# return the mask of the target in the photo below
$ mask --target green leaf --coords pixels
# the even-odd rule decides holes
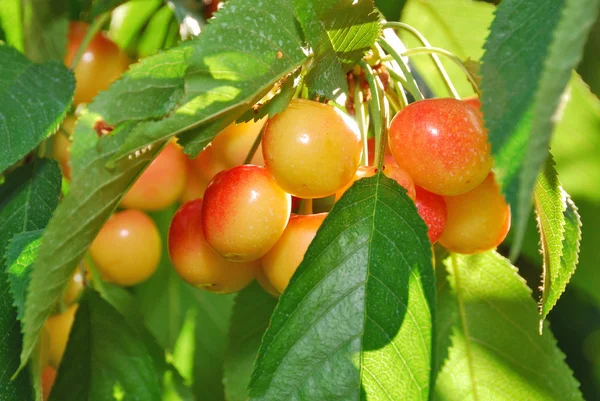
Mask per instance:
[[[489,252],[468,256],[452,255],[444,261],[449,273],[450,287],[444,287],[440,298],[452,299],[453,308],[440,309],[439,314],[449,312],[455,316],[448,358],[438,376],[433,399],[446,401],[461,400],[554,400],[559,401],[582,400],[578,385],[565,361],[549,329],[544,330],[543,336],[538,333],[538,309],[529,289],[510,262],[496,253]]]
[[[534,203],[541,240],[541,248],[543,256],[543,277],[541,306],[541,322],[545,319],[564,291],[574,272],[577,265],[581,238],[581,221],[574,202],[562,187],[554,167],[554,162],[551,155],[546,163],[545,170],[538,176],[536,185],[534,189]]]
[[[406,0],[375,0],[375,5],[388,21],[398,21],[407,2]]]
[[[32,273],[23,322],[24,343],[21,355],[22,366],[26,363],[36,343],[44,322],[62,295],[70,277],[78,263],[104,223],[110,216],[125,192],[158,152],[162,146],[156,147],[136,158],[135,163],[122,169],[109,170],[104,167],[107,161],[119,149],[132,125],[124,125],[117,129],[110,135],[99,138],[93,127],[95,121],[98,116],[93,114],[84,114],[79,118],[75,131],[75,137],[71,149],[72,183],[69,194],[64,198],[47,227],[44,233],[36,262]]]
[[[278,1],[231,0],[216,16],[198,37],[188,43],[183,59],[172,60],[170,50],[159,55],[163,61],[159,64],[154,61],[148,63],[162,69],[177,70],[178,89],[185,88],[183,96],[177,103],[178,107],[172,110],[168,117],[159,121],[152,121],[140,124],[132,131],[116,158],[124,159],[133,152],[161,140],[205,124],[218,118],[238,107],[249,108],[267,93],[279,79],[301,66],[308,59],[302,48],[301,35],[297,28],[290,0]],[[147,69],[141,68],[142,77],[133,71],[121,81],[119,87],[131,86],[143,88]],[[110,109],[115,110],[126,106],[119,101],[119,97]],[[167,85],[174,79],[172,74],[168,74]],[[112,97],[113,91],[109,90],[105,95]],[[151,79],[152,84],[158,84],[157,79]],[[107,117],[109,122],[114,123],[111,118]],[[185,74],[182,80],[180,72]],[[133,100],[134,95],[128,95]]]
[[[195,290],[195,296],[197,304],[196,311],[196,339],[194,361],[194,379],[193,386],[194,394],[201,394],[204,401],[225,401],[223,382],[223,367],[227,338],[227,333],[233,306],[233,296],[208,293],[200,290]]]
[[[230,326],[224,364],[224,381],[226,400],[231,401],[246,401],[248,397],[248,388],[255,360],[261,343],[261,339],[268,327],[270,318],[278,301],[263,290],[257,282],[253,282],[250,286],[240,292],[236,298]]]
[[[11,240],[7,248],[5,258],[10,287],[16,309],[18,313],[17,317],[20,321],[24,315],[26,293],[30,278],[31,269],[35,261],[43,230],[36,230],[34,231],[29,231],[18,234]]]
[[[61,175],[59,165],[54,161],[37,159],[32,163],[25,165],[14,171],[6,177],[6,181],[0,185],[0,253],[1,257],[0,280],[0,329],[3,339],[0,349],[0,401],[28,401],[33,399],[29,375],[25,373],[19,374],[14,381],[9,380],[19,367],[18,356],[21,349],[21,340],[20,327],[10,291],[7,273],[5,272],[4,259],[9,242],[13,237],[23,232],[41,229],[46,226],[54,209],[58,203]]]
[[[486,52],[483,58],[481,88],[484,95],[482,99],[482,110],[496,162],[495,171],[511,209],[515,238],[511,252],[513,256],[518,255],[531,208],[532,192],[537,177],[547,157],[549,144],[561,96],[570,79],[572,70],[580,61],[585,41],[600,8],[600,0],[547,0],[524,3],[518,0],[507,0],[500,3],[485,46]],[[528,43],[527,51],[523,51],[524,43]]]
[[[58,61],[62,63],[65,57],[67,46],[68,16],[67,2],[63,0],[27,0],[22,2],[24,27],[25,55],[35,62],[44,62],[52,60]]]
[[[0,0],[0,31],[4,32],[7,44],[22,52],[24,49],[23,26],[22,20],[21,1],[19,0]]]
[[[59,369],[56,381],[50,397],[50,401],[94,401],[118,399],[129,400],[161,401],[161,395],[159,378],[148,351],[121,314],[94,292],[89,290],[80,302],[63,360]]]
[[[435,316],[435,288],[431,249],[424,223],[418,215],[414,204],[399,185],[381,174],[357,181],[334,206],[309,247],[303,261],[280,299],[262,343],[250,384],[250,400],[341,400],[354,399],[427,400],[429,396],[433,354],[433,323]]]
[[[0,149],[0,172],[4,170],[21,159],[44,139],[56,131],[60,122],[70,107],[74,93],[75,81],[72,73],[59,63],[53,62],[42,64],[33,64],[16,50],[6,46],[0,46],[0,56],[2,63],[0,70],[0,121],[0,141],[3,145]]]
[[[432,46],[443,48],[451,52],[463,60],[471,59],[478,60],[482,57],[485,40],[489,33],[488,29],[493,19],[494,5],[470,0],[438,0],[434,1],[408,0],[402,14],[401,20],[419,30],[428,40]],[[444,96],[448,94],[445,84],[430,56],[424,55],[417,55],[410,59],[426,82],[438,96]],[[461,70],[449,59],[441,57],[441,62],[446,69],[450,78],[461,95],[466,96],[474,94],[472,87]],[[397,31],[408,48],[423,46],[412,35],[403,30]]]

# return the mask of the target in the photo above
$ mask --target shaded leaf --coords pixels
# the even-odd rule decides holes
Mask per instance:
[[[7,272],[14,304],[17,310],[17,317],[20,321],[24,314],[26,294],[27,288],[29,284],[31,270],[36,258],[43,230],[37,230],[33,231],[29,231],[18,234],[11,240],[7,248],[5,258]]]
[[[24,28],[25,54],[27,57],[35,62],[43,62],[51,60],[62,62],[65,57],[67,46],[68,16],[68,5],[66,1],[62,0],[22,0]]]
[[[541,247],[544,263],[541,307],[541,320],[543,321],[561,296],[575,271],[578,261],[581,236],[581,221],[576,206],[562,186],[555,171],[553,158],[549,157],[544,172],[539,175],[534,190],[534,203],[541,240]]]
[[[64,198],[47,227],[42,238],[37,260],[33,270],[26,302],[26,309],[23,321],[24,344],[21,359],[24,366],[36,343],[45,320],[50,314],[53,307],[60,298],[74,270],[105,221],[109,218],[125,192],[160,149],[160,145],[137,157],[134,163],[123,169],[109,170],[104,167],[108,159],[117,151],[132,125],[125,125],[117,129],[109,136],[98,137],[93,128],[97,115],[85,113],[79,120],[75,130],[75,137],[71,149],[72,183],[69,194]]]
[[[397,399],[426,400],[429,396],[431,371],[433,360],[433,323],[435,316],[435,293],[431,249],[424,223],[418,215],[414,204],[398,184],[379,173],[374,177],[357,181],[336,204],[321,227],[275,310],[261,346],[250,384],[250,400],[320,400]]]
[[[551,332],[547,327],[542,336],[538,332],[538,311],[529,289],[510,262],[494,252],[489,252],[468,256],[452,255],[443,262],[448,270],[450,284],[440,296],[452,300],[454,307],[447,309],[455,319],[451,337],[452,345],[448,353],[448,358],[438,376],[433,399],[446,401],[461,400],[554,400],[559,401],[582,400],[577,383],[564,360],[564,356],[557,346]],[[438,313],[448,313],[441,309]]]
[[[375,5],[388,21],[399,21],[402,11],[406,4],[406,0],[375,0]]]
[[[515,257],[519,251],[531,208],[532,192],[536,179],[548,154],[548,148],[562,94],[570,78],[572,70],[580,61],[585,41],[600,7],[600,0],[546,0],[538,2],[522,2],[518,0],[507,0],[500,3],[485,46],[486,52],[482,61],[482,110],[496,162],[495,167],[497,177],[508,202],[511,206],[515,236],[511,253]],[[524,42],[528,44],[525,52]]]
[[[3,145],[0,149],[0,171],[4,171],[8,167],[18,161],[34,148],[45,138],[54,133],[70,106],[73,98],[75,84],[74,75],[61,64],[54,62],[50,62],[43,64],[34,64],[14,49],[7,46],[0,46],[0,58],[2,62],[0,69],[0,103],[2,107],[0,111],[0,141]]]
[[[130,400],[161,401],[161,395],[159,379],[148,351],[122,315],[95,292],[89,290],[80,301],[63,360],[58,371],[58,374],[49,401],[62,401],[107,400],[118,399],[120,393],[121,399]]]
[[[257,356],[263,335],[268,327],[270,318],[277,303],[277,299],[265,292],[257,282],[253,282],[250,286],[240,292],[236,298],[230,326],[224,364],[224,382],[226,398],[229,401],[246,401],[248,397],[248,388],[255,360]]]

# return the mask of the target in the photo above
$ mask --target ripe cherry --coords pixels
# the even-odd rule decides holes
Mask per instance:
[[[49,364],[55,368],[59,366],[65,351],[69,337],[70,332],[74,321],[78,305],[73,305],[66,309],[63,313],[52,316],[46,321],[44,330],[46,331],[49,339],[49,347],[48,358]]]
[[[188,283],[198,288],[217,293],[231,293],[239,291],[248,285],[255,277],[260,265],[258,261],[242,263],[238,263],[227,260],[212,249],[206,241],[202,229],[202,199],[196,199],[182,205],[175,214],[170,225],[168,243],[170,257],[175,271]]]
[[[121,207],[152,211],[164,209],[176,201],[181,195],[185,189],[187,169],[187,158],[180,150],[175,143],[170,142],[151,163],[125,195],[121,202]]]
[[[394,180],[400,185],[405,188],[409,197],[414,201],[415,197],[415,186],[410,175],[400,168],[395,163],[383,165],[383,171],[386,176]],[[351,187],[354,182],[360,179],[374,176],[378,171],[375,166],[360,166],[358,169],[352,181],[345,186],[335,194],[335,201],[339,200],[344,193]]]
[[[321,214],[301,215],[292,215],[286,228],[281,237],[272,249],[265,255],[261,259],[263,269],[269,281],[278,292],[282,293],[287,286],[291,278],[303,259],[307,249],[316,235],[318,229],[326,217],[328,213],[319,213]]]
[[[432,193],[420,187],[416,187],[416,198],[415,203],[419,214],[426,224],[428,228],[428,235],[432,244],[438,241],[445,228],[447,219],[447,211],[446,204],[443,197]]]
[[[480,114],[465,102],[454,99],[441,98],[423,100],[411,104],[402,110],[393,118],[389,131],[389,139],[391,151],[399,166],[408,172],[416,184],[434,193],[442,195],[456,195],[470,191],[482,182],[490,171],[492,163],[490,156],[490,147]]]
[[[478,111],[482,110],[481,109],[481,102],[479,98],[477,97],[472,97],[464,99],[462,101],[468,104],[472,107]]]
[[[206,240],[212,248],[227,259],[238,262],[245,262],[255,260],[261,257],[276,243],[286,226],[290,214],[291,202],[290,195],[284,192],[276,183],[267,168],[261,166],[243,165],[226,170],[216,175],[206,189],[202,211],[202,225]]]
[[[104,34],[100,33],[93,38],[84,52],[74,71],[76,82],[76,87],[74,99],[74,104],[89,103],[100,91],[105,90],[127,70],[129,64],[129,60],[126,54],[120,50],[118,46],[107,38]],[[67,53],[64,61],[66,66],[70,66],[85,35],[89,25],[82,22],[71,22],[69,26]]]
[[[284,190],[295,196],[303,198],[317,198],[332,195],[351,181],[359,165],[362,147],[359,131],[354,120],[332,106],[303,99],[295,99],[290,102],[288,108],[268,121],[264,131],[262,149],[266,164],[277,182]]]
[[[145,214],[138,210],[133,209],[115,213],[104,225],[90,247],[90,253],[98,270],[105,280],[123,286],[130,286],[138,284],[149,278],[155,271],[160,261],[161,253],[161,239],[157,228],[152,220]]]
[[[231,168],[243,164],[247,155],[265,123],[267,119],[263,119],[255,122],[251,121],[244,123],[236,124],[235,122],[231,124],[217,135],[211,143],[215,155],[225,166],[225,168]],[[249,164],[265,165],[260,145]]]
[[[42,393],[43,399],[44,401],[48,400],[50,393],[55,381],[57,374],[56,369],[51,366],[47,366],[41,371]]]
[[[457,196],[444,197],[447,207],[447,225],[438,242],[450,251],[466,254],[481,252],[496,248],[505,239],[510,227],[510,210],[503,197],[498,186],[495,181],[493,174],[489,174],[481,184],[471,191]]]

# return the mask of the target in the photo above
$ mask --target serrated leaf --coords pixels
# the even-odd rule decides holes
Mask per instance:
[[[231,401],[246,401],[248,397],[248,388],[254,364],[261,342],[262,337],[268,327],[270,318],[278,301],[263,290],[257,282],[253,282],[250,286],[239,293],[236,297],[229,331],[224,363],[224,381],[226,400]]]
[[[176,108],[164,120],[142,123],[133,130],[115,159],[122,158],[148,145],[202,125],[221,117],[231,110],[242,107],[247,109],[265,95],[279,79],[301,66],[308,59],[302,47],[301,34],[297,28],[293,11],[289,0],[274,2],[263,0],[231,0],[216,15],[197,38],[191,41],[184,59],[179,62],[186,75],[177,82],[184,84],[185,91]],[[120,86],[134,85],[138,80],[134,74],[121,81]],[[160,54],[169,65],[174,63],[167,58],[171,51]],[[115,110],[123,105],[112,104]],[[172,68],[178,68],[176,63]]]
[[[21,52],[24,50],[23,27],[22,19],[21,2],[20,0],[0,0],[0,31],[4,33],[4,36],[8,45],[13,47]]]
[[[2,62],[0,69],[0,111],[0,141],[3,145],[0,149],[0,172],[4,170],[21,159],[45,138],[54,133],[71,104],[73,97],[75,85],[74,75],[62,65],[56,62],[37,64],[32,63],[16,50],[7,46],[0,46],[0,58]]]
[[[67,48],[68,15],[67,10],[68,7],[67,2],[60,0],[27,0],[20,2],[23,10],[25,54],[25,55],[35,62],[44,62],[52,60],[63,62]]]
[[[312,48],[314,55],[314,66],[306,76],[306,81],[311,91],[318,95],[324,96],[331,99],[341,93],[348,93],[345,72],[359,61],[362,57],[373,45],[380,34],[379,17],[372,0],[330,0],[317,2],[310,0],[294,0],[296,13],[305,33],[308,42]]]
[[[489,32],[488,28],[493,19],[494,6],[484,2],[469,0],[437,0],[433,1],[413,0],[408,0],[404,8],[401,20],[419,30],[433,46],[442,48],[452,52],[462,60],[479,60],[483,54],[483,46]],[[448,93],[443,79],[429,56],[419,55],[410,59],[422,77],[438,96],[444,96]],[[475,92],[462,71],[456,67],[450,59],[441,56],[440,61],[445,67],[449,76],[459,93],[463,96],[467,96]],[[422,46],[411,34],[403,30],[397,30],[400,36],[408,48]]]
[[[45,320],[50,314],[54,305],[58,302],[71,275],[103,224],[110,216],[125,192],[162,147],[155,147],[136,158],[135,163],[121,169],[109,170],[104,167],[107,161],[119,148],[132,125],[124,125],[118,128],[110,135],[99,138],[93,127],[95,121],[98,116],[93,114],[83,114],[76,127],[74,140],[71,149],[72,183],[69,194],[64,198],[44,232],[36,263],[33,270],[26,302],[26,309],[23,321],[24,340],[21,356],[22,366],[26,363],[36,343]]]
[[[95,292],[89,290],[80,301],[63,360],[59,368],[57,378],[50,396],[49,401],[94,401],[118,399],[130,400],[161,401],[161,395],[159,378],[148,351],[122,315]]]
[[[600,0],[548,0],[524,3],[518,0],[507,0],[499,5],[485,46],[486,52],[482,61],[482,111],[484,115],[495,160],[495,171],[511,209],[515,234],[511,253],[515,257],[519,251],[531,208],[532,192],[536,179],[548,154],[548,148],[562,94],[570,78],[572,70],[580,61],[585,41],[600,7]],[[523,51],[524,43],[528,43],[527,51]]]
[[[29,375],[22,373],[13,381],[9,380],[19,367],[18,356],[21,349],[21,339],[20,328],[9,287],[8,277],[5,271],[4,258],[9,242],[13,237],[21,232],[43,228],[47,223],[57,203],[60,190],[61,173],[58,165],[55,161],[43,160],[37,160],[32,163],[25,165],[14,171],[6,177],[6,181],[0,185],[0,255],[2,255],[0,269],[0,331],[4,337],[0,347],[0,401],[28,401],[33,399]]]
[[[451,339],[452,343],[447,360],[438,376],[433,399],[446,401],[461,400],[494,400],[498,401],[529,400],[554,400],[559,401],[582,400],[577,383],[564,360],[564,356],[557,346],[554,338],[548,328],[539,336],[537,325],[538,311],[529,289],[510,262],[493,251],[469,256],[452,255],[444,261],[449,273],[450,287],[446,287],[453,302],[455,320]]]
[[[36,230],[34,231],[29,231],[18,234],[11,240],[7,248],[5,258],[6,264],[5,264],[14,304],[17,310],[17,317],[20,321],[23,317],[25,306],[26,292],[30,279],[31,270],[36,258],[43,230]]]
[[[250,400],[319,400],[400,399],[427,400],[429,396],[433,354],[433,321],[435,317],[435,288],[431,249],[424,223],[418,215],[414,204],[399,185],[381,174],[357,181],[336,204],[327,217],[280,300],[262,342],[250,385]]]
[[[545,319],[565,289],[575,271],[577,265],[581,238],[581,221],[574,202],[562,187],[555,170],[553,158],[549,157],[544,172],[539,175],[534,190],[534,203],[541,240],[541,248],[543,256],[543,270],[542,296],[540,308],[542,322]]]

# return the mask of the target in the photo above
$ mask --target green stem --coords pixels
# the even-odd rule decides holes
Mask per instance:
[[[401,55],[409,57],[414,55],[425,54],[437,54],[445,56],[451,59],[463,72],[473,87],[473,88],[480,97],[481,93],[475,78],[471,72],[467,69],[460,58],[452,53],[444,49],[435,47],[418,47],[416,48],[408,49]]]
[[[111,15],[109,12],[101,14],[97,17],[87,30],[85,35],[77,50],[77,51],[69,67],[70,69],[74,70],[79,62],[89,44],[93,38],[102,28],[109,19]]]
[[[367,130],[365,124],[365,115],[363,105],[363,95],[360,86],[357,80],[354,86],[354,91],[353,95],[354,97],[355,119],[358,125],[362,140],[363,144],[363,153],[362,158],[361,165],[368,165],[369,156],[368,151],[368,145]]]
[[[416,100],[423,100],[424,98],[418,86],[414,77],[411,73],[409,68],[407,64],[400,54],[399,54],[387,40],[383,38],[379,38],[378,42],[386,52],[392,56],[406,78],[407,82],[407,87]]]
[[[449,91],[454,98],[460,99],[459,95],[440,59],[436,53],[431,53],[431,57],[438,71],[442,77]],[[383,29],[390,28],[394,29],[395,28],[403,29],[407,31],[417,38],[426,48],[432,48],[431,44],[428,41],[418,30],[411,26],[407,24],[400,22],[387,22],[383,25]]]
[[[261,144],[261,143],[263,132],[266,126],[266,122],[261,129],[247,155],[244,161],[244,164],[249,164],[253,158],[258,148]]]
[[[382,109],[383,105],[383,91],[377,83],[376,78],[370,66],[364,61],[364,60],[360,60],[360,65],[363,69],[371,92],[370,110],[373,118],[373,123],[375,135],[375,154],[374,163],[380,171],[383,165],[385,141],[384,133],[386,129],[383,127],[385,117],[382,111],[386,112]]]

